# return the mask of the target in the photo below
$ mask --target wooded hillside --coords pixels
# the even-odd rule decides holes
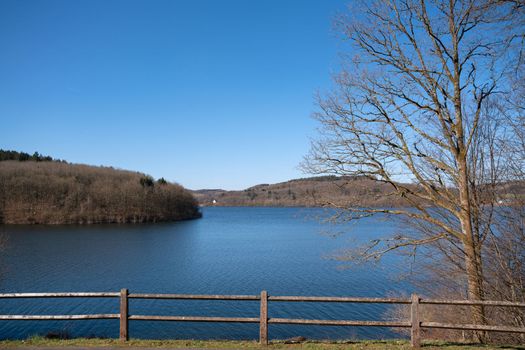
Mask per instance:
[[[389,195],[392,190],[389,185],[366,178],[350,177],[324,176],[300,179],[274,184],[260,184],[241,191],[209,190],[200,190],[193,192],[201,205],[234,206],[332,206],[344,206],[356,201],[359,197],[361,202],[365,197],[369,206],[401,206],[406,205],[402,198],[397,198]]]
[[[294,207],[313,207],[317,206],[346,207],[355,203],[370,207],[396,207],[411,206],[403,197],[395,196],[391,185],[364,177],[338,176],[320,176],[308,178],[296,179],[285,182],[273,184],[261,184],[239,191],[228,191],[220,189],[207,189],[192,191],[201,206],[271,206]],[[514,203],[525,198],[525,184],[517,181],[500,184],[497,188],[498,203],[504,205]],[[416,192],[422,190],[415,185],[403,184]]]
[[[178,185],[169,183],[162,179],[156,181],[151,177],[141,173],[114,169],[113,168],[71,164],[53,161],[28,161],[8,160],[0,162],[0,223],[13,224],[129,223],[172,221],[201,217],[197,202],[191,193]]]

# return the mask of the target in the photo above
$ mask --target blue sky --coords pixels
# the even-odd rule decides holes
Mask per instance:
[[[338,69],[339,39],[332,29],[332,19],[346,8],[345,1],[328,0],[318,1],[167,1],[99,0],[53,1],[0,0],[0,148],[41,153],[76,163],[111,166],[143,172],[177,182],[191,189],[208,188],[242,189],[260,183],[272,183],[304,176],[296,167],[309,149],[309,138],[316,136],[316,123],[310,116],[315,109],[314,96],[317,91],[328,91],[331,74]]]

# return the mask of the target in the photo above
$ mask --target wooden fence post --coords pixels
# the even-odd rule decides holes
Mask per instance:
[[[268,302],[267,293],[266,291],[262,291],[260,297],[260,336],[259,340],[261,345],[268,345]]]
[[[128,332],[128,289],[121,289],[120,296],[120,340],[122,341],[126,341],[129,339]]]
[[[420,348],[421,344],[420,324],[420,320],[419,305],[420,299],[417,294],[412,294],[411,299],[411,346],[414,348]]]

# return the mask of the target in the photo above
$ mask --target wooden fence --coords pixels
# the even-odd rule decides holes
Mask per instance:
[[[119,292],[85,293],[8,293],[0,294],[0,299],[13,298],[120,298],[120,313],[114,314],[51,315],[0,315],[0,320],[81,320],[104,319],[120,319],[120,340],[125,341],[129,339],[128,326],[129,320],[138,321],[217,322],[244,323],[259,323],[259,342],[264,345],[268,345],[268,324],[289,324],[339,326],[353,326],[411,328],[411,345],[416,348],[420,347],[421,341],[421,328],[435,328],[459,330],[488,331],[518,333],[525,333],[525,328],[504,326],[469,324],[456,324],[433,322],[421,322],[420,317],[420,305],[428,304],[441,305],[511,307],[525,308],[525,303],[498,301],[451,300],[423,299],[415,294],[410,298],[371,298],[337,297],[289,296],[269,296],[265,290],[258,295],[200,295],[178,294],[149,294],[129,293],[127,289],[123,289]],[[403,304],[410,305],[410,319],[405,321],[375,321],[353,320],[328,320],[281,318],[268,318],[268,306],[269,302],[325,302],[358,303]],[[187,316],[130,315],[128,309],[129,299],[226,300],[249,301],[260,301],[260,314],[259,318],[247,317],[221,317]]]

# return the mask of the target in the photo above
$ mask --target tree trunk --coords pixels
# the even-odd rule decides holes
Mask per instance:
[[[459,178],[459,193],[461,209],[461,213],[459,218],[461,225],[461,229],[463,233],[463,247],[465,254],[465,265],[467,280],[467,296],[469,300],[484,300],[483,286],[481,253],[478,245],[479,243],[472,227],[472,215],[467,178],[468,179],[466,163],[466,159],[462,159],[458,162]],[[474,324],[485,324],[486,320],[485,315],[485,311],[483,306],[472,306],[472,316]],[[480,342],[486,342],[486,337],[483,332],[474,332],[474,340]]]
[[[475,246],[467,241],[463,244],[465,252],[465,263],[467,278],[467,285],[468,287],[467,292],[469,300],[483,300],[484,297],[481,274],[481,267],[477,258]],[[472,306],[472,313],[473,323],[478,324],[485,324],[486,322],[484,306]],[[486,342],[486,335],[482,332],[474,332],[474,340],[481,342]]]

